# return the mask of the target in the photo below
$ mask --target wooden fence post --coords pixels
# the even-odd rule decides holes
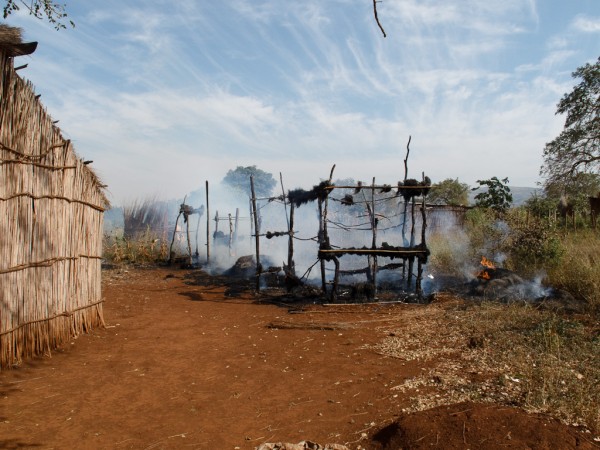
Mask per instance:
[[[206,248],[207,264],[211,263],[210,262],[210,221],[209,198],[209,183],[207,179],[205,183],[206,193],[206,210],[207,218],[206,241]]]
[[[260,289],[260,277],[262,270],[260,259],[260,247],[259,228],[257,212],[256,199],[254,184],[253,176],[250,176],[251,191],[252,197],[252,208],[254,223],[255,237],[256,259],[256,284],[255,289],[258,293]]]

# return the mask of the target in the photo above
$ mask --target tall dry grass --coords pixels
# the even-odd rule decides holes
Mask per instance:
[[[169,255],[169,245],[165,236],[160,236],[148,229],[144,232],[138,232],[134,238],[116,235],[105,235],[103,243],[103,258],[106,262],[114,264],[140,264],[147,265],[154,264],[166,261]]]
[[[600,314],[600,230],[588,229],[586,230],[572,231],[565,234],[561,237],[561,244],[564,250],[559,263],[547,268],[547,277],[548,283],[555,287],[566,290],[577,298],[585,301],[592,311]]]

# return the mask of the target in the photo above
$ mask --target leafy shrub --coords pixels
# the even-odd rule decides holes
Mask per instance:
[[[474,198],[478,207],[491,208],[497,212],[500,213],[506,212],[511,206],[513,199],[510,189],[507,185],[509,181],[507,177],[501,180],[496,177],[493,177],[488,180],[477,180],[479,187],[474,188],[471,190],[477,190],[487,185],[487,190],[483,192],[478,193]]]
[[[509,264],[513,269],[525,274],[529,274],[558,265],[564,252],[559,235],[555,227],[548,220],[542,219],[537,219],[524,224],[513,224],[511,227],[510,236],[506,250],[509,257]]]

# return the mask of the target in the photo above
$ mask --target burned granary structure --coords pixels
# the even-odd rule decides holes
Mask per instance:
[[[315,265],[320,268],[320,285],[322,296],[331,301],[358,296],[373,300],[382,286],[421,298],[424,266],[430,253],[426,241],[427,218],[425,199],[431,187],[431,180],[423,174],[420,180],[406,178],[395,184],[377,184],[374,177],[371,183],[339,184],[332,183],[334,165],[328,178],[309,190],[294,189],[280,196],[267,199],[257,199],[253,194],[251,200],[251,214],[254,219],[254,231],[256,267],[256,291],[261,289],[261,277],[283,269],[287,288],[303,283]],[[288,236],[287,262],[281,267],[265,267],[261,262],[261,238],[270,239]],[[305,204],[316,204],[319,231],[308,239],[300,239],[295,228],[297,221],[294,211]],[[260,202],[278,202],[284,205],[286,217],[287,230],[265,229],[269,224],[262,212],[264,205]],[[295,244],[299,240],[313,240],[312,252],[316,261],[302,274],[297,272],[295,257]],[[250,187],[254,193],[253,179]]]

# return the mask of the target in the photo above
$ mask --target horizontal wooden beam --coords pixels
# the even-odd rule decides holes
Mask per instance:
[[[318,257],[338,256],[342,256],[346,254],[379,256],[390,257],[399,257],[424,256],[424,257],[428,256],[429,250],[404,248],[396,249],[386,249],[382,248],[370,249],[334,249],[318,250]]]

